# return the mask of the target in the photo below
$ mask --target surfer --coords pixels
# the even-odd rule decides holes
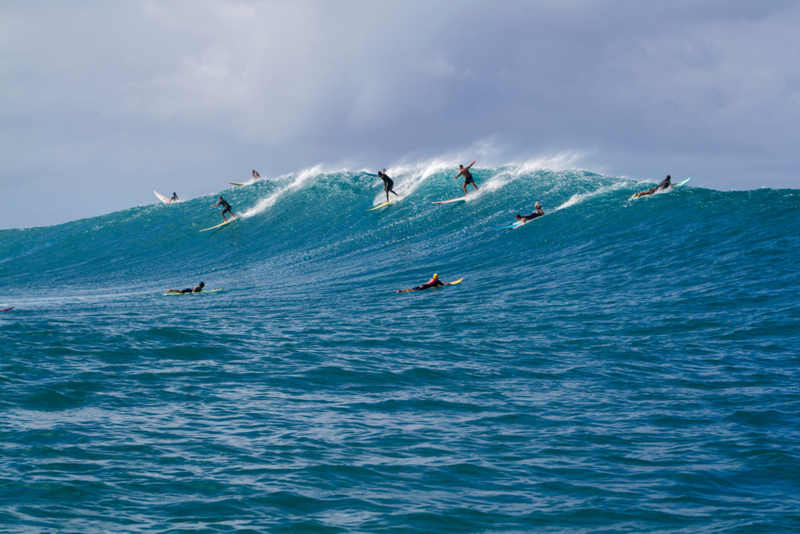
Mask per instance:
[[[171,199],[170,198],[170,202],[175,202],[179,200],[179,199],[176,192],[173,192],[173,195]]]
[[[525,223],[538,217],[545,215],[544,211],[542,209],[541,205],[538,201],[535,205],[536,211],[528,215],[524,216],[518,214],[514,217],[519,221]]]
[[[434,287],[447,285],[439,280],[438,274],[433,274],[432,278],[427,282],[419,286],[413,288],[398,290],[396,293],[425,290],[426,289]]]
[[[172,293],[184,294],[189,293],[201,293],[204,287],[204,283],[201,281],[198,285],[193,288],[187,288],[182,290],[174,289],[168,289],[165,293],[165,295]]]
[[[667,175],[665,179],[660,183],[656,186],[646,191],[635,193],[632,198],[638,198],[642,196],[650,195],[660,190],[664,190],[673,187],[670,175]]]
[[[474,164],[476,160],[472,160],[474,161],[467,167],[463,167],[463,165],[459,165],[460,171],[458,175],[453,179],[456,179],[463,175],[465,179],[463,186],[462,186],[465,192],[465,197],[467,194],[467,185],[471,183],[475,188],[477,192],[478,188],[469,170]]]
[[[258,172],[254,169],[252,171],[253,178],[256,179],[256,180],[261,178]]]
[[[225,217],[225,213],[230,213],[233,219],[237,218],[232,212],[232,208],[228,202],[224,200],[222,196],[219,196],[219,202],[211,207],[215,207],[222,206],[225,208],[222,213],[223,218],[227,223],[227,218]]]
[[[387,204],[389,201],[389,192],[398,196],[396,192],[393,191],[393,186],[394,182],[389,176],[385,174],[386,170],[387,169],[383,169],[383,171],[378,171],[377,175],[383,180],[384,184],[384,189],[386,194],[386,198]]]

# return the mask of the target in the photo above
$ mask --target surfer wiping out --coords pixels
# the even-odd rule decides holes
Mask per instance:
[[[515,218],[519,221],[524,223],[534,219],[541,216],[546,215],[542,209],[541,205],[538,201],[535,205],[536,211],[528,215],[524,216],[520,215],[521,214],[516,214]]]
[[[254,169],[253,168],[252,173],[254,179],[259,179],[261,178],[259,173]]]
[[[219,202],[211,207],[223,206],[225,208],[221,214],[224,220],[227,222],[227,218],[225,217],[225,213],[230,213],[233,219],[237,218],[232,212],[232,208],[228,202],[224,200],[222,196],[219,196]]]
[[[377,175],[383,180],[384,184],[384,188],[386,195],[386,201],[389,202],[389,192],[398,196],[396,192],[393,191],[393,186],[394,182],[389,176],[385,174],[386,169],[383,169],[383,171],[378,171]]]
[[[468,194],[466,186],[471,183],[477,191],[478,188],[469,170],[474,164],[477,160],[473,160],[473,162],[469,166],[465,167],[463,165],[459,165],[460,171],[458,175],[452,178],[456,179],[463,175],[465,179],[465,181],[462,187],[463,187],[465,193],[465,197]]]
[[[170,202],[175,202],[179,200],[179,199],[176,192],[173,192],[173,195],[171,199],[170,198]]]
[[[182,290],[174,289],[168,289],[165,293],[165,295],[172,293],[186,294],[187,293],[201,293],[204,287],[204,283],[201,281],[198,285],[193,288],[187,288]]]
[[[660,183],[656,186],[646,191],[635,193],[632,198],[638,198],[642,196],[650,195],[660,190],[667,189],[673,187],[670,175],[667,175],[665,179]]]

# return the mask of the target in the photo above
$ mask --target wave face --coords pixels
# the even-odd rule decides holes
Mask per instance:
[[[3,468],[0,519],[12,529],[96,532],[222,530],[301,532],[710,532],[797,531],[800,527],[800,335],[800,191],[721,192],[689,186],[635,200],[629,196],[652,185],[580,171],[557,172],[515,165],[474,171],[479,189],[465,202],[434,204],[464,194],[451,164],[388,169],[402,198],[386,208],[367,212],[385,198],[379,179],[361,173],[309,171],[222,192],[241,218],[218,230],[199,232],[221,222],[215,195],[169,205],[156,204],[46,228],[0,231],[0,309],[3,346],[0,402]],[[425,282],[435,271],[446,281],[465,278],[458,286],[397,295],[395,291]],[[547,215],[517,229],[501,230],[518,213],[529,214],[540,200]],[[165,297],[164,289],[192,287],[201,280],[219,293]]]

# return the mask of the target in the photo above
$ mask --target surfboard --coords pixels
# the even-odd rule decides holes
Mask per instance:
[[[171,203],[171,199],[158,193],[159,192],[154,191],[155,195],[164,203]]]
[[[228,183],[230,184],[241,187],[245,185],[245,183],[229,182]]]
[[[520,226],[526,223],[522,222],[517,222],[510,225],[509,225],[497,228],[500,229],[512,229]]]
[[[393,199],[389,201],[374,207],[366,211],[371,211],[376,210],[380,208],[384,207],[390,204],[396,200],[397,199]]]
[[[199,231],[203,232],[215,229],[230,223],[236,220],[238,220],[233,218],[227,221],[214,226]]]
[[[434,204],[444,204],[449,203],[462,201],[466,201],[467,197],[466,194],[465,196],[453,199],[442,201],[434,202]]]
[[[444,284],[445,285],[456,285],[460,283],[465,279],[463,277],[462,279]]]
[[[0,310],[1,311],[8,311],[14,309],[14,307],[9,307],[11,308],[8,308]]]
[[[687,178],[687,179],[679,183],[674,185],[674,187],[682,186],[686,184],[692,178]]]
[[[689,182],[692,178],[688,178],[679,183],[675,184],[672,185],[673,188],[676,187],[682,186]],[[630,200],[634,199],[641,198],[641,196],[636,196],[639,194],[637,193],[630,198]],[[659,190],[661,191],[656,191],[656,193],[659,193],[665,190]],[[643,195],[646,196],[651,196],[649,195]]]
[[[371,176],[375,177],[379,176],[377,174],[371,173],[365,171],[361,171],[361,173]]]
[[[199,294],[197,293],[165,293],[164,296],[184,295],[197,294]],[[208,293],[220,291],[224,288],[218,288],[208,291],[204,290],[200,292],[199,293]]]

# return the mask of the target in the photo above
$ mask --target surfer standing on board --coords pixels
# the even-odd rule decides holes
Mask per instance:
[[[222,196],[219,196],[219,202],[211,207],[215,207],[222,206],[225,208],[221,214],[224,220],[227,222],[227,218],[225,217],[225,213],[230,213],[233,219],[237,218],[232,212],[232,208],[228,202],[224,200]]]
[[[474,164],[477,160],[473,160],[473,161],[468,167],[463,167],[463,165],[459,165],[460,171],[458,175],[453,179],[456,179],[463,175],[465,179],[463,186],[464,191],[466,197],[468,194],[466,186],[471,183],[475,188],[477,192],[478,188],[469,170]]]
[[[543,211],[539,202],[535,204],[536,211],[530,214],[531,215],[522,216],[518,214],[514,217],[519,221],[524,223],[534,219],[541,216],[545,215],[544,211]]]
[[[201,293],[204,287],[204,283],[201,281],[198,285],[193,288],[189,288],[181,290],[175,289],[168,289],[165,293],[165,295],[172,293],[184,294],[189,293]]]
[[[254,169],[252,171],[253,178],[256,179],[256,180],[261,178],[258,172]]]
[[[378,171],[377,175],[383,180],[384,184],[384,189],[386,194],[386,198],[387,204],[389,201],[389,192],[398,196],[396,192],[393,191],[393,186],[394,182],[389,176],[385,174],[386,170],[384,167],[383,171]]]
[[[638,198],[642,196],[650,195],[660,190],[667,189],[673,187],[670,175],[667,175],[665,179],[661,183],[654,187],[646,191],[635,193],[632,198]]]

